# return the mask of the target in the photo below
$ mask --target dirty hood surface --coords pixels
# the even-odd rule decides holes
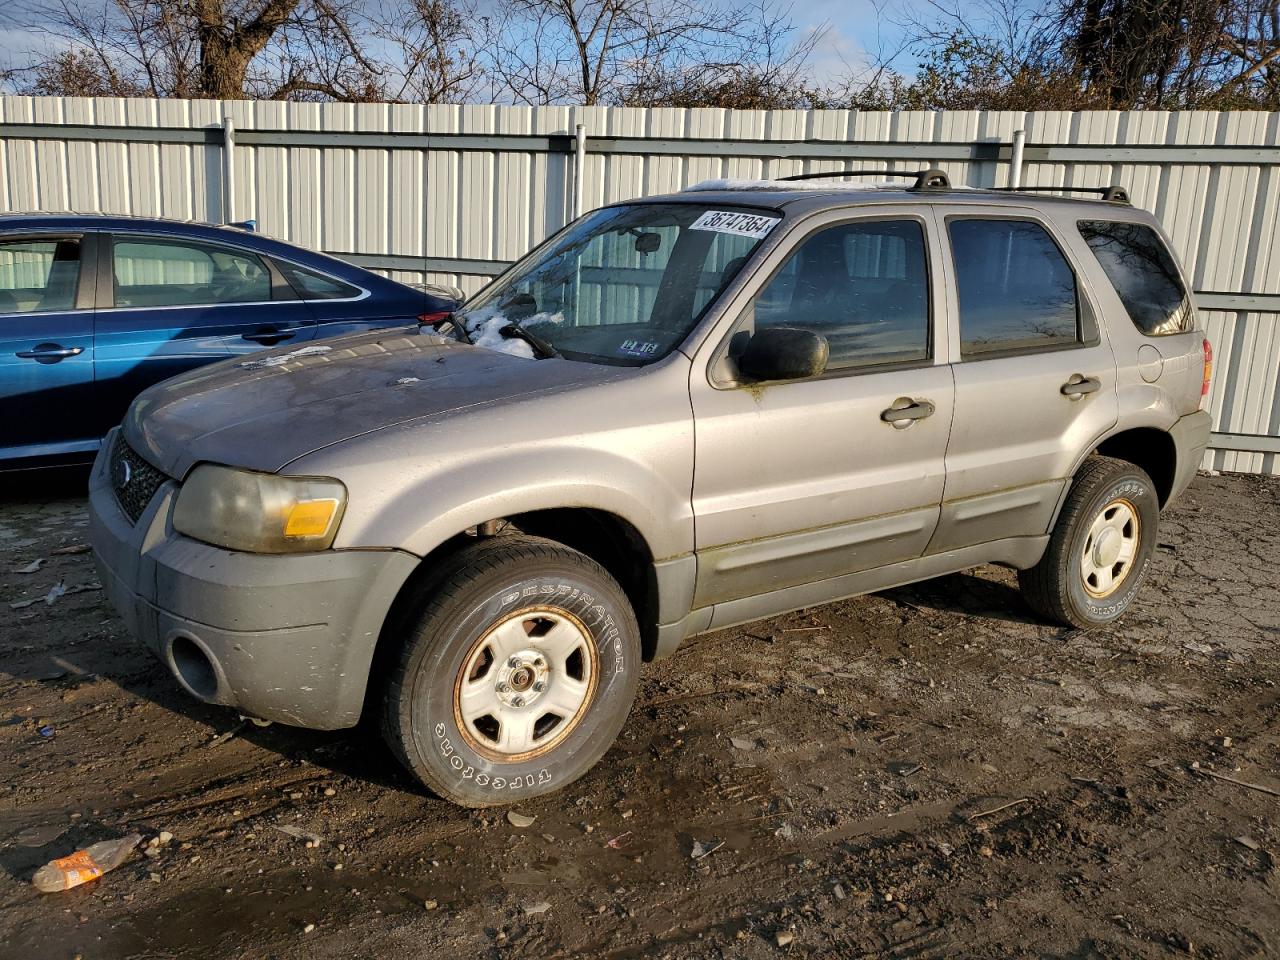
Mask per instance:
[[[196,462],[209,461],[273,473],[300,456],[350,438],[410,421],[436,417],[469,408],[619,378],[627,369],[555,359],[533,360],[473,346],[410,328],[354,335],[297,347],[269,350],[202,368],[147,389],[134,403],[124,421],[125,437],[143,456],[170,476],[181,478]]]

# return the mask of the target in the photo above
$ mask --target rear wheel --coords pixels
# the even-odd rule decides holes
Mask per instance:
[[[1075,476],[1043,557],[1035,567],[1019,572],[1019,584],[1029,605],[1043,616],[1067,625],[1084,628],[1108,624],[1119,618],[1131,604],[1145,577],[1157,536],[1159,501],[1149,475],[1132,463],[1096,455],[1089,458]]]
[[[608,750],[626,720],[637,686],[641,659],[639,630],[626,596],[613,578],[589,557],[548,540],[522,536],[504,536],[480,541],[449,560],[455,570],[405,623],[403,653],[388,682],[384,710],[385,738],[411,772],[437,794],[464,806],[480,807],[513,802],[561,789],[586,772]]]

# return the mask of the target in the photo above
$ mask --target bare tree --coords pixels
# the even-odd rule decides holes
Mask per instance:
[[[492,33],[488,68],[503,93],[520,102],[536,104],[569,103],[573,104],[702,102],[735,97],[738,89],[777,90],[789,70],[793,75],[803,61],[805,52],[782,55],[783,34],[792,31],[788,20],[768,3],[702,2],[698,0],[501,0],[497,28]]]
[[[31,25],[49,35],[56,52],[38,59],[27,71],[25,89],[35,93],[98,95],[363,101],[455,98],[466,94],[478,73],[470,8],[455,7],[450,0],[392,0],[377,7],[362,0],[106,0],[102,5],[71,0],[42,0]]]

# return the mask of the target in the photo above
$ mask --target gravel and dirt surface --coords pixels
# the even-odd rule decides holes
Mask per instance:
[[[105,606],[85,543],[85,506],[75,482],[33,481],[0,497],[0,955],[6,958],[693,957],[1248,957],[1280,954],[1280,529],[1280,481],[1203,475],[1163,522],[1152,576],[1134,608],[1115,629],[1085,635],[1037,623],[1015,592],[1012,573],[992,567],[695,639],[670,660],[648,667],[625,735],[589,775],[564,792],[518,808],[534,822],[517,828],[502,810],[464,812],[417,790],[368,730],[324,734],[239,724],[236,715],[191,702]],[[96,840],[134,832],[173,839],[81,889],[42,896],[29,885],[36,867]],[[322,838],[316,846],[279,828],[298,828]]]

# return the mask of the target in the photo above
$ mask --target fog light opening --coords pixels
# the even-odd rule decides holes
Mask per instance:
[[[191,638],[179,635],[172,640],[171,655],[175,672],[179,680],[196,696],[205,700],[211,699],[216,695],[218,687],[217,676],[210,658]]]

